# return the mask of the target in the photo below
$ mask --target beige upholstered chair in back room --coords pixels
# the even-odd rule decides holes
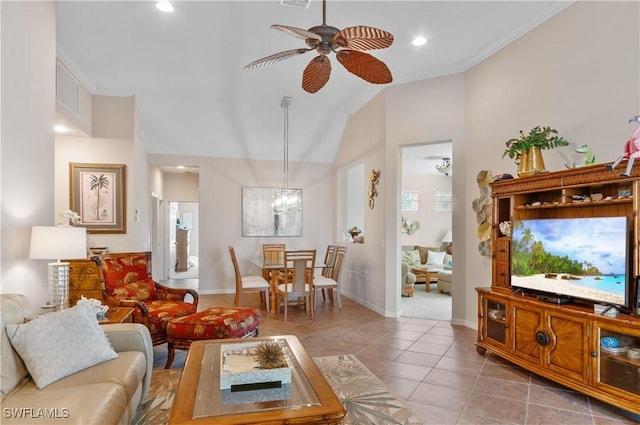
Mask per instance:
[[[333,293],[335,290],[335,298],[337,301],[339,308],[342,308],[340,292],[340,284],[339,284],[342,267],[346,253],[348,247],[342,246],[336,246],[332,264],[331,267],[327,267],[329,271],[328,275],[316,276],[314,280],[313,290],[316,291],[314,295],[314,309],[317,305],[317,291],[322,290],[324,296],[324,290],[327,289],[330,291],[330,299],[334,301]]]
[[[230,245],[228,249],[233,264],[235,276],[235,293],[234,304],[236,307],[240,306],[242,293],[254,293],[258,292],[265,301],[266,306],[266,310],[268,313],[270,308],[269,301],[269,282],[264,277],[256,275],[251,275],[243,276],[240,272],[234,248]]]
[[[281,302],[284,304],[284,320],[287,320],[288,305],[292,301],[299,303],[299,299],[304,299],[304,305],[311,319],[313,319],[313,313],[312,296],[316,250],[296,250],[294,251],[285,251],[284,256],[284,268],[278,272],[276,292],[277,308],[279,314]]]

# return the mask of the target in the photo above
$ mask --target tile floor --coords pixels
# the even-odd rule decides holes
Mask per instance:
[[[288,322],[284,322],[281,315],[263,313],[260,328],[260,336],[292,334],[299,338],[311,356],[322,356],[352,353],[375,374],[427,424],[551,424],[592,425],[640,423],[640,416],[632,416],[599,401],[567,389],[491,355],[481,356],[475,350],[476,332],[471,329],[452,325],[446,321],[403,317],[399,319],[385,318],[343,296],[343,309],[333,308],[329,302],[319,301],[315,319],[310,321],[303,310],[290,308]],[[214,305],[233,305],[233,295],[200,295],[199,310]],[[163,368],[166,357],[166,344],[155,348],[154,368]],[[259,295],[244,295],[242,305],[259,308]],[[183,367],[185,352],[178,352],[173,367]]]

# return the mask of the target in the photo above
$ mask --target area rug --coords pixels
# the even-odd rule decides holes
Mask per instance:
[[[317,357],[313,359],[345,407],[347,414],[343,422],[345,424],[397,424],[408,425],[420,424],[424,423],[408,409],[402,400],[397,399],[382,382],[373,374],[353,355],[341,355],[339,356]],[[173,401],[174,394],[182,372],[182,369],[154,369],[149,394],[140,406],[131,425],[167,425]]]

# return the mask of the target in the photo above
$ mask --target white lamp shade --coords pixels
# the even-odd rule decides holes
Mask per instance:
[[[34,259],[45,259],[49,260],[58,259],[72,259],[85,258],[87,246],[86,239],[86,228],[82,227],[56,226],[34,226],[32,229],[29,258]]]
[[[452,243],[452,232],[453,231],[449,230],[442,239],[442,243]]]

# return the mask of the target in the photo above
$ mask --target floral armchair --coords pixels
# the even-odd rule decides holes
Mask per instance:
[[[129,253],[107,254],[92,257],[99,267],[104,303],[111,306],[126,306],[135,308],[133,316],[133,321],[147,326],[151,334],[153,344],[157,345],[166,342],[166,329],[168,320],[197,312],[198,296],[197,292],[191,289],[185,289],[171,288],[154,281],[151,275],[151,252],[131,252]],[[192,301],[186,301],[187,294],[191,296]]]

